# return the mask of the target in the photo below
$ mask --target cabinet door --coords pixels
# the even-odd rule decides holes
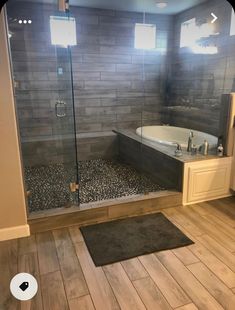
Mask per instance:
[[[210,161],[206,161],[189,164],[185,167],[184,194],[184,204],[199,202],[223,197],[229,195],[230,182],[231,170],[231,158],[227,158],[223,159],[217,159]]]
[[[231,188],[234,192],[235,190],[235,144],[234,142],[234,146],[233,155],[234,153],[233,158],[232,164],[231,175]]]

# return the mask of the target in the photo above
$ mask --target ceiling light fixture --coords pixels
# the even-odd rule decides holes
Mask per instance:
[[[167,6],[167,2],[157,2],[156,5],[158,8],[162,9],[166,7]]]

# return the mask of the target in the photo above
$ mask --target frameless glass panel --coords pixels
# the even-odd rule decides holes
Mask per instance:
[[[167,95],[168,99],[167,104],[168,108],[166,112],[168,122],[176,126],[197,130],[214,135],[218,137],[219,133],[219,126],[220,114],[222,106],[221,96],[225,91],[225,81],[227,48],[231,46],[232,40],[229,39],[230,19],[232,8],[230,4],[226,1],[216,1],[214,2],[206,1],[202,4],[193,6],[186,11],[175,15],[173,35],[175,39],[172,46],[171,63],[171,72],[168,80],[169,86]],[[213,21],[212,13],[218,16],[218,20]]]
[[[23,161],[24,167],[26,188],[29,193],[28,199],[30,212],[68,206],[78,203],[78,191],[76,191],[76,185],[78,181],[77,170],[76,147],[74,115],[72,73],[70,49],[70,45],[76,44],[75,20],[70,18],[68,13],[58,12],[57,1],[52,4],[44,4],[32,1],[28,2],[9,0],[7,4],[7,8],[9,35],[15,87],[15,95],[19,126]]]
[[[153,5],[152,10],[145,10],[143,17],[143,25],[135,25],[141,28],[140,32],[135,35],[140,37],[139,38],[138,48],[142,50],[143,80],[142,86],[143,88],[143,99],[141,113],[141,128],[138,127],[137,134],[141,136],[141,153],[142,189],[143,193],[156,192],[166,189],[166,187],[162,185],[162,180],[160,176],[160,170],[164,169],[164,163],[162,160],[162,154],[155,150],[154,133],[154,126],[158,126],[161,125],[161,110],[165,97],[165,82],[168,54],[168,38],[170,30],[169,27],[171,21],[169,17],[158,13],[155,7]]]
[[[191,130],[193,134],[192,143],[200,156],[200,147],[206,138],[209,143],[210,152],[216,154],[218,137],[224,140],[227,123],[226,118],[228,111],[228,107],[223,99],[223,94],[227,94],[234,90],[234,40],[231,34],[233,28],[230,23],[233,19],[231,4],[226,1],[205,1],[199,5],[196,1],[183,10],[179,8],[179,3],[168,4],[168,11],[172,10],[174,15],[164,14],[164,10],[155,16],[146,13],[145,24],[156,23],[156,50],[145,49],[144,64],[146,81],[147,85],[145,89],[145,107],[143,113],[143,122],[149,125],[149,112],[153,116],[153,125],[166,125],[141,132],[145,136],[157,140],[154,145],[161,153],[154,157],[155,163],[154,167],[160,183],[164,187],[182,190],[182,170],[180,166],[181,162],[189,160],[195,160],[195,152],[187,152],[188,141]],[[183,150],[183,156],[177,159],[176,143],[180,144]],[[150,165],[145,158],[145,166]],[[147,87],[153,87],[150,92]],[[147,82],[152,78],[152,83]],[[195,133],[199,130],[203,133]],[[153,103],[148,106],[149,101]],[[153,70],[150,74],[149,70]]]
[[[72,6],[71,11],[74,18],[78,21],[77,30],[77,38],[78,44],[72,48],[73,69],[75,92],[75,100],[78,143],[78,151],[80,182],[80,197],[82,203],[86,203],[123,197],[135,194],[142,193],[142,183],[140,149],[141,151],[141,137],[136,135],[136,129],[141,126],[141,112],[143,101],[143,70],[142,51],[135,48],[135,26],[139,23],[143,24],[143,15],[142,11],[127,10],[125,5],[111,1],[103,4],[99,0],[82,2],[83,6]]]

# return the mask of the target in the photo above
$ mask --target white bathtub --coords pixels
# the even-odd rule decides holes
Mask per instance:
[[[202,132],[185,128],[176,127],[170,126],[146,126],[137,128],[136,133],[140,136],[147,140],[165,145],[172,146],[176,144],[174,143],[179,143],[183,148],[187,148],[188,140],[190,132],[191,130],[194,135],[193,139],[193,143],[198,147],[203,144],[204,140],[208,141],[210,148],[214,148],[217,146],[218,138],[212,135]]]

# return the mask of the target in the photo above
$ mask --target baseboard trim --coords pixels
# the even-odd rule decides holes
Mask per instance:
[[[30,235],[30,228],[28,224],[23,225],[6,228],[4,228],[0,229],[0,241],[4,241],[12,239],[20,238],[22,237],[26,237]]]
[[[232,193],[229,193],[215,197],[211,197],[199,200],[186,203],[183,203],[183,206],[187,206],[195,204],[207,202],[211,201],[225,198],[233,196]]]

